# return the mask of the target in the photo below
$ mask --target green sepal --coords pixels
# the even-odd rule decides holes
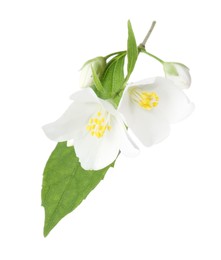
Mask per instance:
[[[92,64],[91,66],[93,78],[94,83],[96,88],[99,92],[103,92],[104,90],[104,89],[98,76]]]
[[[74,147],[67,147],[66,142],[61,142],[63,143],[58,143],[56,147],[49,158],[45,167],[43,175],[42,196],[42,206],[44,207],[45,211],[44,236],[46,237],[49,233],[62,218],[74,210],[87,196],[98,184],[104,177],[109,168],[114,166],[114,162],[110,165],[101,170],[95,171],[90,171],[84,170],[81,166],[73,148]]]
[[[101,74],[102,74],[105,68],[106,64],[106,58],[101,56],[97,56],[99,57],[96,57],[85,62],[82,66],[80,70],[84,69],[85,66],[86,68],[86,66],[91,64],[91,65],[93,64],[94,65],[95,63],[96,67],[96,68],[100,75]]]
[[[173,63],[168,62],[164,62],[163,65],[164,70],[166,74],[168,74],[172,76],[177,76],[179,75],[174,65],[173,64]]]

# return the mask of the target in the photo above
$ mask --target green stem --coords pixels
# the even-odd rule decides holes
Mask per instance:
[[[146,54],[157,60],[161,63],[163,64],[165,62],[163,60],[156,56],[146,51],[145,49],[141,48],[141,50],[140,48],[141,52]]]
[[[156,21],[153,21],[151,26],[149,30],[142,43],[138,46],[139,52],[142,52],[152,57],[162,63],[164,63],[164,61],[156,56],[146,51],[145,47],[148,39],[149,39],[150,36],[156,24]]]

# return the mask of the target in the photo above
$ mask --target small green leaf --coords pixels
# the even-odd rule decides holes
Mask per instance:
[[[136,41],[132,27],[131,23],[132,22],[128,21],[128,33],[127,50],[128,63],[127,67],[128,75],[131,75],[132,72],[136,63],[138,55],[138,49]]]
[[[116,92],[117,92],[122,88],[124,81],[124,64],[126,53],[127,52],[124,52],[111,59],[107,65],[106,69],[104,73],[101,82],[102,80],[102,85],[104,86],[105,96],[106,98],[110,98],[114,96]]]
[[[91,66],[92,72],[94,83],[96,88],[99,92],[103,92],[103,87],[97,74],[92,64]]]
[[[76,155],[74,151],[73,147],[67,147],[66,142],[61,142],[63,143],[58,143],[56,147],[49,158],[49,159],[44,170],[43,178],[42,193],[42,205],[45,209],[45,213],[44,236],[47,236],[49,233],[61,219],[76,208],[87,196],[97,185],[104,177],[109,168],[114,166],[114,163],[113,163],[105,168],[97,171],[87,171],[82,168]]]

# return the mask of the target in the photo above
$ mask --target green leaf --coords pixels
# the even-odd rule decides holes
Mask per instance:
[[[99,92],[103,92],[103,87],[97,74],[92,64],[91,66],[92,72],[94,83],[96,88]]]
[[[101,82],[102,80],[102,84],[104,87],[104,94],[105,98],[109,98],[113,97],[115,93],[119,91],[122,87],[124,82],[124,64],[126,53],[127,52],[124,52],[111,59],[107,65],[106,69],[104,73]]]
[[[138,54],[138,49],[136,41],[132,27],[131,23],[132,22],[128,21],[128,35],[127,50],[128,64],[127,66],[128,76],[129,74],[128,79],[131,74],[133,70],[137,60]]]
[[[42,205],[45,209],[45,213],[44,236],[47,236],[49,233],[61,219],[76,208],[87,196],[97,185],[104,177],[109,168],[114,166],[114,163],[113,163],[105,168],[97,171],[87,171],[82,168],[76,155],[74,151],[73,147],[67,147],[65,142],[61,142],[63,143],[58,143],[56,147],[52,153],[45,167],[43,176],[42,195]]]

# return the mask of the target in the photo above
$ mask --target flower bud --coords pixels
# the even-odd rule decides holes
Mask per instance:
[[[173,81],[176,85],[182,89],[187,88],[189,88],[191,84],[191,77],[189,71],[189,69],[184,65],[180,63],[170,62],[164,62],[163,64],[165,75],[165,77]]]
[[[93,78],[92,71],[91,67],[93,66],[94,69],[99,78],[100,78],[104,71],[106,66],[106,62],[105,58],[100,56],[101,57],[97,57],[86,62],[81,69],[80,80],[80,86],[83,88],[87,87],[91,87],[93,84]]]

